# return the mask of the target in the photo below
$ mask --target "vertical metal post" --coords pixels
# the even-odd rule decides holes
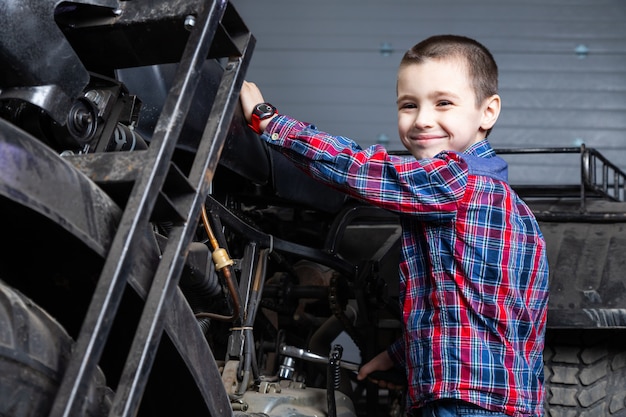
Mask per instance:
[[[586,201],[585,203],[586,195],[586,188],[589,180],[590,163],[589,154],[583,143],[580,148],[581,158],[581,171],[580,194],[580,212],[583,213],[586,211]]]

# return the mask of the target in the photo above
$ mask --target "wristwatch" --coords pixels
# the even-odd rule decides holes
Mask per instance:
[[[258,103],[254,108],[251,117],[251,121],[249,127],[258,134],[262,133],[260,126],[261,121],[269,118],[278,113],[277,109],[272,105],[268,103]]]

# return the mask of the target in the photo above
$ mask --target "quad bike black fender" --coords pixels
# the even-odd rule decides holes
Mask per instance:
[[[116,226],[121,214],[120,208],[99,188],[80,172],[32,136],[0,118],[0,196],[13,203],[29,209],[46,217],[79,239],[89,248],[101,256],[105,254],[113,238]],[[14,215],[29,215],[27,210],[16,211]],[[11,221],[18,222],[14,217]]]
[[[0,264],[1,279],[7,280],[25,294],[34,296],[36,302],[43,302],[46,309],[53,309],[60,301],[49,294],[37,298],[37,292],[46,292],[44,281],[53,279],[57,268],[84,280],[97,275],[112,243],[121,214],[121,208],[97,185],[70,163],[24,131],[0,118],[0,208],[5,226],[2,240],[4,249]],[[192,311],[182,294],[179,290],[174,296],[165,319],[165,330],[174,350],[166,349],[167,355],[176,354],[186,365],[188,382],[177,380],[180,386],[197,386],[203,392],[212,392],[213,399],[203,401],[214,416],[230,409],[228,397],[219,383],[221,377],[210,350]],[[152,263],[156,264],[159,256],[158,244],[148,229],[136,252],[141,262],[135,264],[129,273],[128,282],[141,298],[145,298],[150,288]],[[61,317],[59,321],[66,327],[73,326]],[[180,401],[188,401],[183,392]],[[49,240],[46,244],[37,244],[42,240]],[[52,253],[48,255],[39,255],[44,252]]]

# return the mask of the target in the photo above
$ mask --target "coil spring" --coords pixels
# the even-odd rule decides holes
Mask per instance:
[[[343,350],[342,345],[334,345],[331,353],[329,363],[330,371],[330,375],[332,379],[333,386],[335,390],[339,390],[341,383],[341,374],[340,361],[342,356]]]

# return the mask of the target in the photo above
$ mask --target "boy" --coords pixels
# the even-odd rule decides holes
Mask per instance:
[[[403,228],[400,270],[400,298],[404,325],[403,338],[361,367],[357,378],[361,380],[374,370],[386,370],[397,364],[407,370],[407,411],[410,415],[435,416],[505,416],[526,417],[543,415],[543,352],[548,292],[548,270],[544,241],[533,214],[507,184],[507,163],[497,156],[486,139],[499,115],[501,102],[497,92],[497,66],[491,54],[483,45],[469,38],[451,35],[429,37],[406,52],[400,64],[397,79],[398,129],[401,141],[414,158],[407,159],[389,155],[383,147],[376,145],[364,150],[347,138],[328,135],[312,126],[278,114],[271,105],[255,106],[264,101],[260,91],[253,83],[245,83],[241,92],[242,108],[252,127],[271,145],[279,147],[294,163],[310,174],[355,197],[398,213]]]

